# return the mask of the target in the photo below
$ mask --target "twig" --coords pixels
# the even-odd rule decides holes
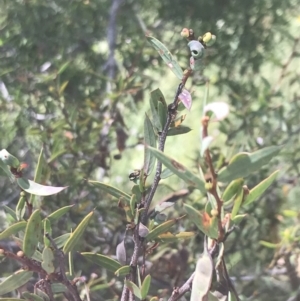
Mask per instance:
[[[74,301],[82,301],[77,290],[76,286],[68,280],[68,279],[65,272],[65,256],[63,252],[59,249],[58,248],[52,237],[48,234],[50,233],[46,233],[45,235],[49,240],[50,241],[52,246],[55,250],[58,256],[60,272],[61,276],[60,282],[65,285],[72,296]]]
[[[218,233],[219,231],[218,240],[219,242],[223,241],[225,233],[224,229],[222,225],[221,214],[222,210],[223,202],[220,198],[217,191],[217,175],[215,171],[209,149],[208,148],[205,152],[205,158],[211,174],[212,180],[212,185],[209,190],[209,193],[211,193],[215,199],[217,203],[217,207],[218,215],[217,214],[218,222]],[[205,115],[202,119],[202,129],[203,127],[202,134],[202,139],[203,139],[208,136],[208,129],[209,117]]]

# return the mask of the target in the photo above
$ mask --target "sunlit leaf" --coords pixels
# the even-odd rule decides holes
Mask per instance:
[[[177,127],[170,128],[167,133],[167,136],[173,136],[178,135],[185,134],[191,131],[192,129],[190,127],[181,125]]]
[[[49,223],[53,223],[55,221],[59,220],[59,218],[65,214],[69,211],[70,211],[71,207],[72,209],[74,205],[70,205],[68,206],[67,206],[60,208],[52,213],[48,216],[47,215],[47,219],[51,222]]]
[[[26,228],[27,222],[25,221],[20,221],[10,226],[2,232],[0,234],[0,240],[2,240],[9,237],[10,236],[15,234],[20,231],[24,230]]]
[[[125,281],[126,284],[130,291],[132,291],[135,296],[140,299],[141,299],[141,291],[139,287],[134,283],[131,281],[127,281],[129,280]]]
[[[173,73],[181,80],[183,77],[183,72],[181,68],[170,52],[165,45],[155,38],[150,36],[146,36],[147,39],[153,47],[157,50],[159,54],[166,63]]]
[[[246,197],[245,200],[244,205],[247,205],[251,203],[261,196],[270,186],[274,181],[278,175],[279,171],[278,169],[277,171],[273,172],[269,177],[265,179],[253,188],[251,189],[249,193]]]
[[[220,170],[218,173],[218,179],[225,182],[234,180],[234,179],[246,177],[251,173],[260,169],[264,165],[268,163],[271,159],[279,153],[282,148],[281,146],[273,146],[264,148],[252,153],[244,153],[246,152],[236,154],[230,161],[228,165]]]
[[[141,289],[141,298],[142,300],[146,299],[147,296],[149,291],[151,280],[151,276],[149,275],[147,275],[143,281]]]
[[[67,188],[68,187],[59,187],[47,186],[41,185],[30,180],[23,178],[18,178],[17,181],[18,185],[25,191],[31,194],[37,195],[40,196],[47,196],[51,195],[56,194]]]

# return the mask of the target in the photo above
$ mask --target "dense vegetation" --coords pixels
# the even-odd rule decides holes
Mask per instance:
[[[165,44],[184,70],[189,66],[190,50],[180,33],[183,27],[193,28],[197,37],[209,31],[217,36],[216,44],[207,48],[201,62],[204,68],[189,75],[185,88],[191,92],[193,101],[191,111],[179,111],[177,117],[186,113],[182,126],[194,129],[187,133],[166,138],[165,153],[197,174],[201,166],[204,181],[209,184],[213,182],[213,176],[203,145],[203,120],[204,98],[209,103],[220,102],[229,104],[230,112],[225,119],[209,123],[207,134],[215,138],[209,145],[209,152],[216,172],[226,167],[234,155],[241,152],[253,152],[271,147],[282,146],[280,153],[245,177],[245,184],[250,189],[279,169],[279,174],[264,194],[247,206],[242,206],[238,214],[248,214],[226,238],[224,256],[228,272],[241,300],[300,300],[298,288],[300,281],[298,232],[299,224],[300,125],[299,64],[300,35],[299,1],[212,1],[208,3],[196,1],[178,1],[145,2],[116,0],[110,1],[46,1],[1,1],[0,8],[0,120],[1,126],[0,147],[28,165],[21,173],[28,179],[34,179],[37,166],[42,167],[37,182],[44,185],[69,186],[57,194],[45,197],[25,195],[26,211],[18,210],[19,220],[28,220],[36,208],[43,218],[65,206],[75,205],[50,224],[53,238],[69,233],[93,210],[93,214],[77,248],[81,252],[95,252],[120,260],[115,249],[125,241],[127,253],[131,254],[134,248],[127,209],[123,202],[87,180],[109,184],[129,194],[137,194],[135,183],[129,177],[140,184],[137,170],[143,169],[145,129],[145,111],[154,121],[149,99],[155,98],[152,91],[158,88],[163,92],[167,104],[172,103],[180,82],[144,36],[153,36]],[[174,287],[181,287],[193,272],[206,240],[190,216],[177,220],[170,233],[195,232],[192,238],[155,245],[144,261],[142,277],[150,273],[152,278],[148,297],[170,298]],[[189,185],[179,177],[174,175],[160,181],[149,212],[158,204],[170,202],[174,205],[152,218],[156,226],[164,221],[182,217],[186,212],[186,205],[211,214],[206,205],[210,195]],[[70,275],[78,278],[78,290],[81,299],[100,300],[119,300],[122,294],[124,277],[91,263],[77,252],[73,252],[74,270]],[[15,223],[13,212],[20,203],[20,187],[11,181],[1,169],[0,232]],[[18,261],[4,256],[0,268],[2,280],[20,268]],[[6,238],[0,241],[1,248],[15,254],[19,251],[17,240]],[[141,192],[152,184],[155,172],[153,170]],[[218,188],[223,194],[229,183],[220,181]],[[27,287],[18,290],[33,292],[34,282],[28,282]],[[21,229],[17,237],[23,238]],[[161,130],[156,128],[156,138]],[[12,296],[19,297],[15,291]]]

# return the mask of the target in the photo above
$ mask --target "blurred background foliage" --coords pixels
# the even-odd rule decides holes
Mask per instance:
[[[280,177],[264,196],[246,211],[250,217],[228,239],[226,249],[229,271],[236,284],[242,300],[299,300],[300,268],[298,236],[299,221],[300,127],[300,40],[300,13],[298,0],[212,1],[187,1],[55,0],[40,1],[34,0],[2,0],[0,4],[0,149],[5,148],[28,165],[27,176],[32,178],[40,149],[44,148],[47,167],[43,172],[43,184],[69,185],[67,190],[55,196],[36,199],[36,206],[41,207],[45,215],[64,205],[77,204],[70,214],[61,220],[54,229],[54,237],[69,232],[92,208],[97,207],[97,217],[90,226],[80,249],[114,255],[116,246],[124,236],[126,219],[116,200],[87,184],[86,178],[107,182],[129,192],[132,186],[127,176],[136,168],[141,168],[143,160],[143,115],[149,108],[149,91],[158,87],[164,92],[168,104],[172,101],[178,82],[144,38],[147,33],[164,42],[185,69],[188,63],[189,55],[186,43],[179,34],[183,27],[193,28],[197,36],[211,30],[217,37],[217,43],[207,51],[204,74],[196,73],[186,87],[193,92],[193,106],[184,123],[195,130],[183,136],[169,137],[165,151],[196,170],[199,163],[205,168],[199,154],[199,137],[201,108],[206,78],[210,79],[210,101],[223,100],[231,105],[231,113],[226,120],[211,127],[211,134],[216,137],[212,145],[214,160],[219,167],[238,151],[252,151],[264,146],[285,144],[280,157],[247,179],[246,184],[251,188],[278,167],[281,171]],[[154,277],[152,295],[168,296],[173,287],[182,283],[195,267],[195,261],[202,250],[202,238],[198,236],[191,241],[159,246],[146,262]],[[187,186],[174,176],[162,182],[154,201],[159,202],[169,194],[180,191],[184,197],[167,213],[169,218],[182,215],[182,201],[203,207],[206,200],[195,192],[183,190]],[[75,262],[78,274],[85,276],[88,283],[98,274],[97,284],[108,283],[113,276],[79,258]],[[19,197],[19,188],[1,175],[0,187],[1,191],[0,204],[14,209]],[[122,283],[117,279],[108,286],[95,286],[91,293],[91,300],[118,299]],[[1,276],[16,269],[12,262],[3,262],[1,266]],[[181,220],[177,229],[196,230],[188,220]],[[261,240],[275,244],[284,241],[280,248],[271,249],[261,244]],[[3,217],[0,222],[1,231],[8,225]],[[5,217],[3,207],[0,207],[1,216]]]

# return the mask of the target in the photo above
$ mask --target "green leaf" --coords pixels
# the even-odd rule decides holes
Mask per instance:
[[[0,160],[6,165],[13,168],[18,168],[20,165],[20,163],[18,159],[9,153],[6,149],[2,149],[0,152]]]
[[[100,188],[100,189],[117,198],[117,199],[124,198],[129,202],[130,202],[130,195],[112,186],[101,182],[93,181],[87,181],[90,183],[95,186]]]
[[[283,146],[270,146],[272,147],[267,147],[259,150],[253,153],[238,153],[232,158],[227,166],[221,169],[218,173],[218,180],[225,182],[234,180],[234,179],[246,177],[251,173],[260,169],[264,165],[268,163],[275,156],[279,153]]]
[[[134,283],[131,281],[128,280],[126,281],[125,282],[130,291],[132,291],[135,296],[140,299],[141,299],[141,291],[139,287]]]
[[[35,252],[38,244],[40,240],[41,239],[43,226],[39,209],[36,209],[31,215],[27,223],[23,241],[23,251],[27,257],[32,257],[32,256]]]
[[[20,198],[16,207],[16,215],[18,220],[19,220],[23,219],[26,209],[26,194],[25,192],[21,192],[20,194]]]
[[[149,148],[153,153],[159,161],[160,161],[170,170],[180,178],[185,181],[188,185],[193,186],[198,189],[203,193],[206,193],[205,184],[200,178],[193,173],[180,163],[178,162],[166,155],[162,152],[153,148],[149,147]]]
[[[68,205],[70,206],[66,206],[61,208],[50,214],[47,218],[50,222],[50,223],[54,223],[52,222],[56,221],[62,216],[66,213],[72,208],[73,208],[74,205]]]
[[[274,249],[279,247],[280,245],[281,244],[276,244],[265,241],[261,241],[263,240],[259,241],[260,244],[268,248],[270,248]]]
[[[42,147],[39,156],[38,161],[35,172],[34,181],[35,182],[39,182],[41,181],[42,173],[45,163],[46,164],[45,160],[43,156],[43,149]],[[35,195],[33,194],[31,194],[29,202],[30,204],[34,204],[33,203],[35,199]]]
[[[16,221],[17,221],[17,217],[15,211],[13,210],[9,207],[5,205],[3,207],[4,211],[8,214]]]
[[[234,203],[233,208],[231,214],[231,219],[234,219],[239,211],[241,205],[243,201],[244,194],[244,190],[243,187],[240,187],[239,191],[238,191],[234,200]]]
[[[0,284],[0,295],[4,295],[15,290],[20,287],[27,283],[31,278],[34,272],[25,270],[21,270],[8,277],[2,282]]]
[[[0,298],[0,301],[24,301],[24,299],[12,298]]]
[[[45,300],[41,297],[35,294],[31,293],[30,293],[26,291],[27,292],[23,292],[22,295],[22,297],[26,299],[26,300],[33,301],[43,301]],[[23,298],[22,300],[24,300]]]
[[[65,244],[67,240],[68,240],[71,235],[71,233],[67,233],[65,234],[64,234],[60,236],[55,238],[54,241],[56,245],[58,248],[62,248]]]
[[[80,254],[85,257],[87,260],[104,268],[115,273],[118,270],[123,266],[117,261],[109,257],[104,255],[86,252]]]
[[[149,291],[151,280],[151,276],[149,275],[147,275],[143,281],[142,286],[140,292],[141,290],[141,300],[146,299],[147,296]]]
[[[144,142],[145,146],[144,151],[144,165],[143,170],[144,168],[144,174],[149,175],[150,175],[155,165],[156,158],[155,157],[149,150],[146,146],[150,146],[156,148],[156,136],[153,129],[153,126],[147,114],[145,114],[144,127]]]
[[[27,222],[25,221],[20,221],[8,227],[7,229],[0,233],[0,240],[2,240],[10,236],[15,234],[20,231],[24,230],[26,228]]]
[[[167,133],[167,136],[172,136],[184,134],[190,132],[192,129],[190,127],[179,125],[181,126],[170,128]]]
[[[244,179],[240,178],[231,182],[226,188],[222,195],[222,199],[225,203],[230,201],[239,191],[242,187],[244,183]]]
[[[167,111],[167,107],[165,106],[160,102],[158,102],[158,114],[162,128],[163,129],[165,125],[167,120],[167,116],[168,112]]]
[[[55,271],[54,262],[55,259],[53,251],[50,247],[45,247],[42,254],[42,260],[43,260],[41,264],[43,269],[49,274],[53,273]]]
[[[261,196],[269,187],[274,181],[278,175],[279,171],[279,170],[274,171],[269,177],[265,179],[260,183],[250,190],[249,194],[246,196],[245,200],[244,205],[247,205],[251,203]]]
[[[170,170],[171,169],[165,168],[162,172],[160,176],[161,179],[165,179],[175,174]]]
[[[47,196],[51,195],[56,194],[67,188],[68,187],[58,187],[39,185],[41,184],[36,183],[33,181],[23,178],[18,178],[17,181],[18,185],[25,191],[31,194],[37,195],[40,196]]]
[[[76,246],[80,241],[92,217],[93,217],[94,211],[92,211],[86,216],[85,217],[71,234],[69,238],[65,244],[63,248],[63,251],[65,254],[71,251],[73,251]]]
[[[124,276],[129,274],[130,272],[130,266],[128,265],[124,266],[123,266],[116,271],[115,274],[117,276]]]
[[[175,235],[169,232],[159,235],[155,240],[155,241],[165,243],[173,242],[177,241],[181,239],[190,239],[194,237],[195,237],[195,232],[180,232],[176,234]]]
[[[159,225],[149,232],[147,236],[146,237],[146,241],[150,241],[155,239],[156,238],[161,234],[167,232],[171,227],[177,223],[180,218],[175,218],[171,220],[169,220]]]
[[[208,236],[208,237],[216,239],[218,238],[218,233],[217,218],[215,217],[211,218],[204,210],[204,212],[200,212],[195,209],[191,206],[184,203],[184,207],[188,215],[192,222],[194,222],[198,229]]]
[[[159,54],[171,70],[180,80],[183,78],[183,72],[181,68],[170,52],[165,45],[155,38],[150,36],[148,36],[146,37],[149,43],[157,50]]]

